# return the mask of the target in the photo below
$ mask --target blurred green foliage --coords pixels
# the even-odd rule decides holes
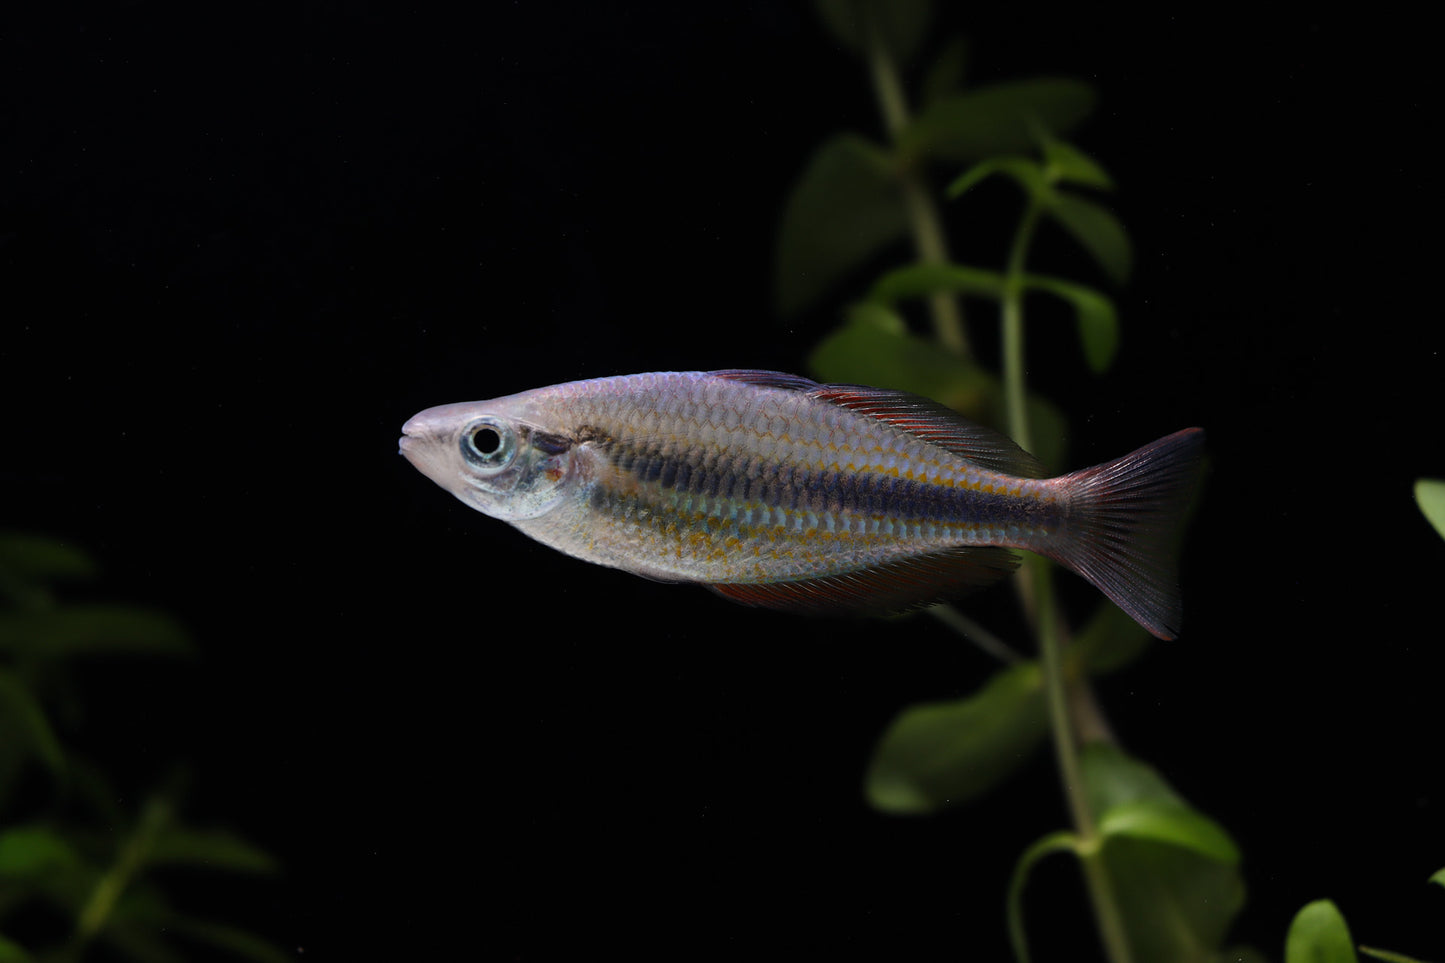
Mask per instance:
[[[896,717],[880,739],[866,776],[865,791],[869,802],[879,810],[900,815],[923,815],[966,803],[993,790],[1044,746],[1048,733],[1041,669],[1036,660],[1023,660],[1000,670],[974,694],[963,698],[908,707]],[[1116,606],[1105,605],[1069,649],[1070,671],[1104,676],[1132,662],[1153,638]]]
[[[1116,745],[1097,740],[1087,745],[1083,752],[1084,776],[1103,847],[1102,856],[1124,914],[1125,927],[1134,958],[1141,960],[1206,961],[1259,959],[1257,952],[1243,947],[1223,947],[1231,924],[1244,902],[1244,883],[1238,867],[1240,854],[1225,831],[1181,797],[1152,767],[1130,757]]]
[[[786,319],[843,290],[848,301],[840,324],[817,341],[807,365],[820,380],[902,389],[935,399],[974,419],[1011,432],[1050,469],[1065,468],[1063,411],[1024,384],[1024,306],[1031,296],[1056,299],[1072,314],[1083,363],[1098,376],[1110,370],[1121,337],[1118,312],[1110,296],[1088,283],[1027,268],[1037,229],[1047,224],[1073,241],[1105,282],[1122,285],[1133,270],[1133,245],[1123,224],[1099,198],[1115,186],[1102,164],[1063,138],[1085,122],[1098,99],[1090,86],[1075,80],[1047,77],[968,87],[967,46],[946,41],[931,64],[922,64],[932,9],[928,0],[814,0],[819,17],[841,48],[857,56],[871,75],[886,138],[846,131],[828,136],[806,162],[784,205],[775,259],[777,309]],[[1076,825],[1044,835],[1020,856],[1008,888],[1007,923],[1016,959],[1029,959],[1023,899],[1031,871],[1050,853],[1070,853],[1083,867],[1105,951],[1112,963],[1262,963],[1268,957],[1251,947],[1227,945],[1229,931],[1246,898],[1239,849],[1224,828],[1187,802],[1157,771],[1116,744],[1097,704],[1085,694],[1089,680],[1127,666],[1150,648],[1153,638],[1115,607],[1104,601],[1052,670],[1049,659],[1024,659],[955,612],[943,618],[966,633],[983,633],[1007,663],[968,696],[904,708],[879,739],[866,776],[864,794],[875,809],[900,816],[919,816],[966,804],[999,787],[1053,737]],[[1021,199],[1016,221],[987,223],[971,208],[962,219],[973,238],[1000,237],[998,265],[963,264],[952,259],[937,196],[942,194],[961,210],[982,182],[1000,178],[1014,185]],[[1285,963],[1352,963],[1358,957],[1343,917],[1332,903],[1320,900],[1302,909],[1287,933]],[[975,355],[962,306],[999,317],[1001,360],[995,369]],[[1414,494],[1425,517],[1445,537],[1445,481],[1421,479]],[[884,259],[911,239],[916,258],[887,268],[871,283],[859,281],[860,269]],[[1074,691],[1061,737],[1057,710],[1045,697],[1052,683]],[[1037,630],[1042,579],[1019,594]],[[920,302],[928,308],[932,337],[911,326]],[[1419,963],[1396,952],[1359,947],[1372,959]],[[918,109],[910,113],[903,77],[916,76]]]
[[[1309,903],[1298,911],[1288,930],[1285,946],[1285,963],[1356,963],[1362,957],[1387,963],[1426,963],[1416,958],[1397,952],[1355,944],[1345,918],[1334,902],[1326,898]],[[1445,886],[1445,869],[1441,869],[1431,878],[1431,882],[1440,882]]]
[[[1318,900],[1307,905],[1298,912],[1291,924],[1286,938],[1285,963],[1356,963],[1357,957],[1347,924],[1335,904],[1328,900]]]
[[[1359,958],[1344,916],[1331,900],[1317,900],[1308,904],[1297,913],[1289,929],[1286,944],[1285,963],[1356,963]],[[1418,479],[1414,487],[1414,497],[1423,515],[1441,537],[1445,539],[1445,481],[1434,479]],[[1397,952],[1363,946],[1358,947],[1359,955],[1389,963],[1424,963],[1414,958]],[[1445,867],[1430,875],[1428,882],[1445,888]]]
[[[183,628],[164,614],[128,605],[67,602],[57,586],[95,578],[96,568],[90,557],[59,540],[33,535],[0,532],[0,962],[71,963],[92,959],[120,959],[148,963],[188,960],[198,947],[221,949],[232,958],[271,963],[292,958],[265,941],[231,925],[191,916],[171,903],[177,871],[255,875],[275,872],[272,857],[230,831],[189,826],[178,813],[185,780],[181,771],[147,796],[135,812],[124,809],[105,771],[69,746],[87,721],[75,666],[98,657],[177,658],[195,651]]]
[[[1433,479],[1418,479],[1414,489],[1414,496],[1423,514],[1441,537],[1445,539],[1445,480]]]
[[[846,313],[846,323],[824,338],[809,357],[809,368],[821,379],[906,389],[944,402],[972,419],[1004,429],[1008,421],[1005,382],[972,354],[957,303],[980,302],[997,310],[1008,298],[1034,294],[1059,300],[1073,315],[1087,365],[1098,374],[1108,370],[1117,349],[1118,321],[1112,299],[1090,285],[1056,276],[953,262],[927,179],[932,170],[971,165],[953,181],[948,194],[956,199],[996,174],[1020,186],[1028,205],[1015,241],[1026,249],[1038,220],[1054,224],[1079,244],[1111,282],[1123,282],[1134,260],[1127,233],[1110,209],[1078,190],[1104,192],[1114,187],[1103,167],[1060,137],[1084,123],[1098,99],[1090,86],[1072,79],[1043,77],[970,88],[965,85],[966,46],[947,44],[923,76],[919,111],[910,115],[901,92],[900,67],[918,54],[932,8],[925,2],[871,3],[824,0],[816,8],[840,45],[862,56],[872,71],[890,138],[885,144],[852,130],[830,135],[808,160],[785,201],[775,255],[777,310],[785,317],[796,315],[838,289],[856,283],[858,270],[912,237],[919,259],[890,270],[866,289],[854,289],[859,299]],[[1033,430],[1030,449],[1049,468],[1061,469],[1066,423],[1057,406],[1031,393],[1019,401]],[[910,332],[903,309],[920,300],[933,306],[935,337],[928,340]],[[976,236],[996,229],[970,225]]]
[[[1022,384],[1023,299],[1031,293],[1055,298],[1071,309],[1084,362],[1095,375],[1108,372],[1119,342],[1119,315],[1109,295],[1082,282],[1024,269],[1037,226],[1051,223],[1077,244],[1109,283],[1126,282],[1135,259],[1127,230],[1109,208],[1091,196],[1113,190],[1113,180],[1098,162],[1062,137],[1086,121],[1097,99],[1089,85],[1062,78],[1038,78],[966,88],[966,46],[954,41],[922,73],[919,111],[910,117],[902,92],[902,72],[922,51],[931,12],[927,1],[817,0],[816,9],[837,42],[868,65],[889,137],[883,142],[852,131],[827,137],[807,162],[786,201],[777,243],[777,310],[785,317],[796,315],[838,289],[854,286],[841,324],[816,343],[807,364],[823,381],[860,383],[921,393],[994,427],[1031,428],[1028,447],[1051,469],[1063,468],[1066,418],[1059,408]],[[1250,947],[1226,945],[1230,929],[1246,898],[1238,848],[1224,828],[1192,806],[1149,765],[1131,757],[1096,724],[1078,754],[1089,825],[1048,833],[1021,855],[1009,886],[1008,925],[1015,956],[1029,959],[1022,901],[1029,875],[1041,859],[1054,852],[1070,852],[1084,865],[1107,954],[1114,963],[1264,963],[1265,955]],[[923,815],[967,803],[997,788],[1047,742],[1046,665],[1015,657],[969,696],[904,708],[879,740],[864,785],[872,806],[896,815]],[[1011,237],[997,267],[953,262],[926,177],[932,170],[960,166],[944,194],[959,204],[984,181],[1000,176],[1016,186],[1023,200],[1012,226],[966,221],[970,232]],[[1128,665],[1149,647],[1152,637],[1106,601],[1066,650],[1063,671],[1073,686]],[[1334,904],[1321,900],[1302,909],[1288,932],[1285,963],[1331,963],[1357,960],[1348,929]],[[1000,315],[1005,356],[997,374],[972,353],[957,300],[990,307]],[[1421,480],[1414,493],[1426,517],[1445,537],[1445,481]],[[857,272],[912,237],[917,260],[890,268],[870,284],[858,285]],[[912,331],[905,312],[916,301],[928,301],[934,321],[932,338]],[[1416,963],[1403,955],[1360,947],[1371,958]]]

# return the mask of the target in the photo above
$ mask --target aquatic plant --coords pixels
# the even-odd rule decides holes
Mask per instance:
[[[918,55],[931,13],[927,2],[874,3],[821,0],[815,6],[832,36],[868,68],[886,136],[882,142],[851,132],[832,135],[813,153],[786,202],[777,248],[777,310],[790,318],[847,284],[900,240],[911,239],[916,257],[855,292],[842,325],[823,338],[808,359],[812,373],[824,380],[879,385],[924,394],[1005,431],[1053,470],[1063,468],[1064,415],[1030,390],[1025,376],[1026,300],[1031,293],[1059,299],[1072,311],[1085,365],[1097,375],[1109,371],[1119,339],[1117,311],[1110,296],[1090,284],[1033,271],[1030,260],[1039,231],[1058,230],[1080,247],[1110,284],[1126,282],[1134,259],[1128,233],[1101,198],[1114,187],[1105,167],[1065,138],[1089,116],[1097,97],[1088,85],[1068,79],[1036,78],[978,87],[963,85],[964,46],[951,43],[925,72],[916,113],[905,97],[902,67]],[[919,816],[962,805],[995,789],[1047,742],[1051,742],[1070,819],[1070,827],[1046,833],[1020,855],[1007,889],[1007,928],[1016,959],[1030,959],[1023,895],[1032,870],[1049,854],[1068,853],[1079,861],[1103,950],[1110,961],[1262,961],[1262,952],[1226,942],[1245,895],[1238,847],[1224,828],[1188,802],[1157,770],[1118,745],[1090,683],[1140,658],[1150,637],[1106,600],[1077,631],[1067,624],[1055,599],[1049,561],[1029,556],[1016,585],[1038,655],[1029,658],[955,609],[941,605],[929,611],[1000,658],[1002,666],[969,697],[905,708],[879,739],[865,782],[868,801],[883,812]],[[950,256],[942,208],[928,185],[941,172],[951,176],[945,196],[976,239],[996,228],[969,215],[968,204],[982,182],[1002,177],[1018,188],[1019,208],[996,267],[957,263]],[[994,371],[973,351],[963,305],[997,319],[1001,356]],[[1291,931],[1289,961],[1345,957],[1299,955],[1316,931],[1329,947],[1337,930],[1312,924],[1323,911],[1309,908]],[[930,337],[912,333],[907,314],[922,303]]]
[[[1285,963],[1357,963],[1360,955],[1387,963],[1423,963],[1417,959],[1397,952],[1360,945],[1357,949],[1344,916],[1332,900],[1322,899],[1313,901],[1299,910],[1290,925],[1286,941]],[[1414,497],[1422,513],[1438,534],[1445,539],[1445,479],[1418,479],[1414,488]],[[1445,887],[1445,867],[1430,876],[1428,882]]]
[[[42,536],[0,533],[0,963],[79,963],[105,950],[102,958],[164,963],[185,959],[199,946],[222,950],[231,958],[270,963],[291,958],[269,943],[237,926],[194,915],[178,906],[174,871],[253,875],[273,873],[277,862],[268,854],[229,830],[191,825],[182,816],[186,771],[178,767],[132,811],[106,773],[71,746],[85,718],[85,702],[75,669],[80,663],[108,659],[172,659],[193,654],[193,645],[180,625],[167,615],[135,606],[67,601],[55,588],[58,583],[92,579],[97,567],[87,555],[64,542]],[[204,897],[202,884],[185,901]]]
[[[1356,963],[1361,956],[1390,963],[1425,963],[1415,958],[1398,952],[1354,944],[1344,916],[1332,900],[1323,899],[1313,901],[1299,910],[1290,925],[1285,943],[1285,963]],[[1429,881],[1445,887],[1445,867],[1433,874]]]

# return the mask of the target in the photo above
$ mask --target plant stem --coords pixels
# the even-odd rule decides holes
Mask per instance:
[[[1025,339],[1023,319],[1023,294],[1024,266],[1028,249],[1039,220],[1040,210],[1037,202],[1030,198],[1012,244],[1006,268],[1002,304],[1002,344],[1005,396],[1009,433],[1018,444],[1027,451],[1032,451],[1031,427],[1028,416],[1025,359]]]
[[[1078,746],[1070,713],[1060,629],[1055,614],[1050,568],[1046,560],[1030,555],[1024,561],[1025,598],[1031,601],[1039,643],[1051,728],[1062,782],[1075,829],[1080,857],[1101,938],[1111,963],[1133,963],[1113,884],[1102,858],[1101,842],[1085,791]],[[1024,262],[1041,210],[1031,197],[1010,251],[1002,307],[1005,396],[1010,434],[1025,451],[1033,447],[1027,407],[1023,316]],[[888,135],[895,145],[910,120],[901,81],[869,3],[857,6],[865,22],[867,59],[875,93]],[[898,174],[904,204],[920,263],[948,264],[949,256],[938,212],[915,165],[900,162]],[[936,340],[945,348],[963,357],[969,353],[960,304],[952,294],[936,293],[929,301]]]
[[[1063,657],[1063,640],[1056,612],[1050,563],[1032,554],[1025,556],[1022,575],[1026,588],[1023,596],[1031,602],[1052,737],[1061,781],[1075,831],[1077,847],[1101,940],[1111,963],[1132,963],[1132,955],[1113,883],[1102,857],[1102,844],[1086,791],[1073,718],[1069,708],[1069,679]],[[1009,254],[1002,303],[1002,340],[1006,406],[1010,435],[1027,451],[1032,443],[1027,404],[1024,325],[1023,321],[1024,263],[1041,212],[1037,202],[1030,198]]]
[[[900,173],[903,196],[920,263],[945,264],[950,260],[938,214],[916,172],[910,170]],[[963,312],[956,295],[946,292],[934,292],[929,298],[934,334],[939,343],[958,356],[966,357],[970,351],[965,332]]]
[[[909,123],[909,113],[899,74],[878,26],[871,3],[859,4],[859,15],[864,17],[867,40],[867,59],[874,90],[889,138],[895,143]],[[950,258],[938,211],[916,166],[910,163],[898,164],[899,187],[919,261],[928,264],[947,264]],[[954,354],[966,357],[969,353],[962,308],[957,298],[948,292],[937,292],[929,297],[931,319],[935,336],[939,343]]]
[[[157,837],[171,818],[171,805],[164,797],[151,797],[143,808],[137,827],[123,846],[113,866],[99,879],[78,916],[75,932],[67,950],[66,959],[78,959],[84,949],[104,928],[115,905],[133,878],[140,870],[148,858]]]
[[[1078,843],[1077,848],[1100,936],[1108,958],[1113,963],[1132,963],[1132,954],[1112,879],[1103,860],[1102,843],[1087,795],[1073,721],[1069,710],[1068,675],[1064,662],[1052,588],[1052,570],[1046,560],[1029,555],[1025,561],[1025,575],[1033,582],[1042,676],[1057,764]]]
[[[949,627],[987,653],[1010,665],[1023,661],[1023,657],[1005,642],[976,621],[946,603],[941,603],[929,607],[926,612]]]

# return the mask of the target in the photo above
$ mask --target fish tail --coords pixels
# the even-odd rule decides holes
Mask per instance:
[[[1068,494],[1069,508],[1062,539],[1043,552],[1090,582],[1144,628],[1163,640],[1177,637],[1181,621],[1181,603],[1177,577],[1179,540],[1185,513],[1197,480],[1204,435],[1202,429],[1190,428],[1172,434],[1113,461],[1066,475],[1058,480]]]

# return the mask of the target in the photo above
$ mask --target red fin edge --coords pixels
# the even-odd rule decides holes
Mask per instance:
[[[720,583],[707,585],[715,592],[740,604],[814,614],[897,614],[984,588],[1011,574],[1020,562],[1018,556],[1006,549],[991,547],[969,547],[914,557],[871,568],[819,578],[765,583]]]
[[[710,372],[712,376],[758,386],[805,392],[820,400],[884,422],[985,468],[1027,478],[1043,478],[1047,473],[1036,459],[1003,434],[971,422],[955,411],[933,400],[906,392],[843,384],[821,384],[802,377],[775,371],[743,369],[730,369]]]

